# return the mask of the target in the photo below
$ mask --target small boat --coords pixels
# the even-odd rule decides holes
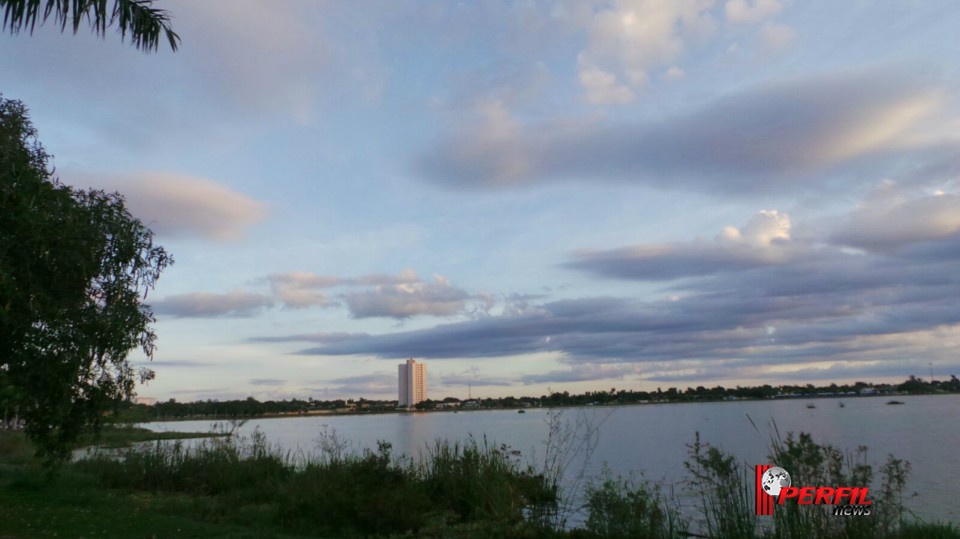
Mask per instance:
[[[839,402],[839,407],[841,408],[845,407],[845,404],[843,402]]]
[[[904,402],[896,400],[892,400],[885,403],[888,405],[900,405],[904,404]]]
[[[519,410],[518,409],[518,413],[523,414],[525,413],[525,410],[521,410],[523,409]]]
[[[816,406],[812,403],[809,403],[805,406],[809,409],[814,409],[815,407]]]

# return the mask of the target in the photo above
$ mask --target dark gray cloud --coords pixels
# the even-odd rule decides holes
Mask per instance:
[[[429,359],[503,357],[542,353],[557,353],[572,365],[570,370],[530,376],[522,380],[531,383],[617,378],[635,372],[635,364],[657,365],[673,363],[676,367],[650,371],[659,381],[689,375],[691,380],[728,377],[733,373],[752,379],[780,366],[816,365],[811,377],[831,361],[868,366],[876,372],[900,372],[891,366],[910,361],[942,360],[945,349],[955,350],[960,342],[960,311],[954,305],[960,294],[960,273],[953,270],[960,259],[960,234],[910,245],[896,251],[856,251],[814,240],[795,241],[789,237],[789,219],[777,212],[765,212],[742,229],[728,229],[708,246],[678,243],[657,253],[615,261],[631,271],[610,271],[611,256],[577,260],[580,268],[604,275],[637,280],[663,280],[673,276],[664,300],[645,300],[609,297],[583,298],[532,304],[521,310],[504,310],[502,314],[428,328],[384,334],[323,334],[286,338],[318,344],[300,352],[309,355],[364,355],[388,358],[415,357]],[[710,261],[725,249],[752,262],[731,267],[713,267]],[[682,265],[691,261],[704,271],[684,271]],[[679,364],[692,361],[700,365],[690,372]]]
[[[186,360],[166,359],[168,360],[156,360],[132,362],[132,366],[136,369],[145,368],[153,370],[166,371],[170,369],[194,369],[198,368],[205,369],[219,364],[213,361]]]
[[[700,276],[735,271],[741,271],[772,264],[782,263],[789,257],[794,257],[797,249],[766,249],[747,246],[724,247],[707,242],[692,242],[685,244],[636,246],[600,251],[582,251],[574,255],[574,261],[564,264],[570,268],[591,272],[602,276],[629,279],[658,280],[671,280],[684,277]]]
[[[943,194],[907,200],[895,200],[863,205],[855,211],[834,231],[831,240],[837,243],[872,250],[892,250],[915,244],[943,239],[955,236],[960,232],[960,196],[951,194]]]
[[[810,257],[815,251],[802,242],[790,241],[791,225],[789,215],[773,210],[759,211],[743,228],[726,227],[721,235],[712,240],[700,240],[667,244],[646,244],[599,251],[583,250],[573,255],[574,260],[565,265],[570,268],[581,270],[607,277],[644,280],[668,280],[736,271],[742,271],[767,266],[784,264],[800,257]]]
[[[265,336],[253,337],[248,340],[255,342],[279,343],[286,342],[300,342],[335,343],[350,340],[367,335],[363,333],[352,333],[343,332],[339,333],[320,333],[300,334],[277,336]]]
[[[693,113],[629,124],[600,123],[593,121],[523,125],[498,108],[481,114],[475,121],[448,136],[418,162],[419,170],[425,177],[451,185],[479,187],[508,186],[556,179],[623,180],[669,187],[694,188],[718,192],[749,193],[824,184],[831,176],[811,173],[858,163],[883,155],[893,158],[957,144],[929,137],[921,143],[910,137],[937,113],[946,98],[943,92],[932,86],[919,83],[909,72],[877,71],[823,76],[760,87],[719,98]],[[890,167],[895,161],[886,158],[882,164]]]
[[[233,291],[222,294],[201,292],[169,296],[153,303],[154,311],[160,315],[166,315],[181,318],[247,317],[258,314],[273,305],[273,299],[267,296],[243,291]]]

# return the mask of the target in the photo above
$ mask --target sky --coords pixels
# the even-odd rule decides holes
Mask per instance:
[[[24,102],[64,184],[118,191],[176,261],[146,298],[156,315],[158,346],[152,361],[135,351],[130,362],[155,369],[157,378],[137,390],[141,397],[165,400],[397,398],[397,364],[410,357],[428,363],[430,398],[481,397],[666,387],[897,382],[913,375],[943,379],[960,372],[960,17],[954,0],[889,2],[798,0],[438,1],[156,0],[172,17],[182,47],[144,55],[114,35],[62,34],[51,24],[21,35],[0,34],[0,93]]]

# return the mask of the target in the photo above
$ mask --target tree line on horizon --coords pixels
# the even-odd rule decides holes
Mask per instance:
[[[460,407],[469,402],[473,408],[488,409],[509,409],[513,408],[606,405],[622,405],[652,403],[774,399],[779,398],[807,398],[872,394],[873,390],[878,394],[921,394],[960,393],[960,379],[953,375],[947,380],[925,380],[912,375],[900,384],[875,384],[859,381],[852,384],[807,385],[772,385],[724,387],[720,385],[709,388],[702,385],[681,390],[675,387],[645,391],[612,388],[608,391],[588,391],[583,393],[555,392],[537,397],[532,396],[465,399],[450,397],[439,400],[427,400],[417,404],[415,409],[423,411],[452,407]],[[198,417],[211,418],[235,418],[278,415],[291,415],[330,412],[341,413],[370,413],[391,412],[397,410],[398,400],[379,400],[367,398],[319,400],[313,398],[259,401],[252,396],[245,399],[229,400],[208,399],[189,402],[179,402],[173,398],[151,404],[127,402],[119,403],[114,413],[118,420],[143,421],[155,419],[172,419]]]

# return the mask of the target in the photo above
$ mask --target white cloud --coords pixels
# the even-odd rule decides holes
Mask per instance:
[[[776,241],[785,241],[790,239],[791,224],[789,215],[776,210],[760,210],[741,230],[729,226],[725,228],[721,237],[725,240],[730,241],[743,242],[756,247],[768,247]]]
[[[297,309],[318,306],[331,306],[330,296],[324,290],[337,287],[358,288],[374,287],[372,290],[349,292],[343,295],[348,299],[348,306],[353,307],[349,299],[366,306],[361,308],[378,309],[372,305],[377,302],[375,297],[383,297],[383,290],[395,290],[412,294],[419,294],[419,300],[423,300],[423,289],[432,285],[426,285],[420,281],[413,269],[407,268],[396,275],[372,274],[351,278],[322,275],[310,272],[292,272],[271,274],[267,278],[273,293],[286,307]],[[458,290],[451,287],[446,279],[438,276],[434,285],[440,289]],[[395,312],[403,312],[405,308],[394,305]],[[408,306],[407,309],[417,310],[417,307]],[[435,310],[442,307],[434,306]]]
[[[581,84],[587,93],[586,98],[589,103],[599,105],[628,103],[634,99],[634,93],[626,86],[618,82],[616,75],[599,68],[580,65],[579,78]]]
[[[422,315],[445,316],[463,313],[470,295],[463,290],[451,285],[445,277],[435,275],[434,282],[412,282],[389,285],[381,285],[369,290],[345,293],[342,297],[347,304],[354,318],[387,317],[401,319]]]
[[[97,187],[121,192],[131,213],[159,235],[165,236],[209,239],[222,242],[242,240],[247,229],[263,220],[268,213],[265,204],[208,179],[157,172],[139,172],[123,178],[112,176],[101,178],[90,176],[92,184]]]
[[[647,84],[649,69],[668,65],[681,55],[685,47],[685,38],[690,35],[702,35],[711,31],[714,23],[709,11],[713,2],[709,0],[678,0],[672,1],[644,0],[619,0],[611,6],[594,13],[588,28],[590,45],[578,56],[579,76],[581,84],[587,92],[588,101],[597,104],[625,103],[633,99],[633,91]]]
[[[343,281],[336,277],[319,275],[307,272],[293,272],[282,274],[272,274],[268,277],[272,291],[285,306],[296,309],[314,306],[325,306],[329,304],[329,297],[324,293],[317,290],[331,287],[339,284]]]

